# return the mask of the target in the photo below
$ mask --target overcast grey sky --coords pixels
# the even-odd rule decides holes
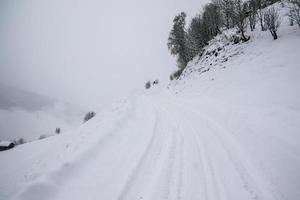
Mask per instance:
[[[170,56],[166,45],[173,18],[179,11],[185,11],[189,17],[199,11],[207,0],[144,0],[54,0],[0,0],[0,81],[13,86],[43,94],[72,103],[90,107],[100,107],[115,98],[124,95],[133,90],[143,88],[145,80],[158,78],[166,81],[169,75],[175,68],[175,58]]]

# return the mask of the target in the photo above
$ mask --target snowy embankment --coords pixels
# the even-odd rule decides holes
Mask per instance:
[[[206,50],[210,52],[221,47],[217,56],[211,55],[189,64],[181,79],[169,85],[168,89],[154,88],[146,93],[134,95],[118,102],[108,109],[83,125],[78,130],[46,139],[18,146],[10,151],[0,152],[1,169],[0,174],[0,199],[44,200],[49,199],[61,200],[74,199],[185,199],[211,199],[246,200],[251,199],[274,200],[300,200],[300,134],[300,76],[299,59],[300,33],[297,26],[289,27],[286,18],[282,14],[282,24],[279,30],[279,38],[274,42],[269,33],[257,31],[250,33],[252,39],[246,43],[234,45],[223,36],[218,36]]]

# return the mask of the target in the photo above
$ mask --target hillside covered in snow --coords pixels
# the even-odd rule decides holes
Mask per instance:
[[[53,135],[55,132],[55,128],[58,127],[63,131],[77,127],[82,123],[82,119],[84,115],[83,110],[72,105],[65,103],[34,93],[15,88],[4,84],[0,84],[0,140],[18,140],[22,138],[26,141],[36,140],[42,135]]]
[[[179,79],[172,81],[167,87],[158,85],[148,90],[133,93],[117,101],[95,117],[74,130],[42,140],[34,141],[0,153],[1,168],[0,173],[0,200],[75,200],[79,199],[134,200],[148,200],[171,199],[194,200],[198,199],[213,200],[300,200],[300,78],[300,29],[296,26],[289,26],[286,9],[277,4],[282,22],[278,32],[278,40],[273,40],[269,32],[256,30],[247,32],[251,40],[234,44],[231,39],[235,31],[231,30],[225,31],[214,38],[205,48],[202,56],[195,57],[185,69]]]

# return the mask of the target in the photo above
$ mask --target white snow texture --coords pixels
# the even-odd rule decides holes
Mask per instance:
[[[282,22],[277,40],[273,40],[269,32],[256,31],[247,33],[252,37],[250,41],[235,45],[229,42],[230,30],[213,39],[205,51],[211,52],[219,47],[218,55],[206,55],[190,63],[179,80],[173,81],[167,88],[158,85],[144,92],[138,92],[118,101],[76,130],[45,139],[21,145],[7,151],[0,152],[0,200],[92,200],[96,199],[107,200],[158,200],[162,199],[207,200],[300,200],[300,74],[300,32],[298,26],[288,26],[288,20],[285,14],[286,10],[281,8]]]

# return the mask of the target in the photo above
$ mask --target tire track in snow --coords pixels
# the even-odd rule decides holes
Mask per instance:
[[[269,200],[276,199],[281,199],[278,194],[275,193],[270,184],[253,164],[249,161],[237,142],[232,137],[227,130],[223,127],[216,123],[212,120],[205,117],[201,114],[195,111],[191,108],[185,105],[177,103],[171,103],[176,107],[172,110],[177,110],[180,108],[189,113],[192,114],[205,124],[210,131],[210,137],[204,140],[208,141],[214,138],[215,144],[222,147],[226,153],[227,157],[230,161],[234,167],[237,174],[239,175],[240,179],[243,183],[243,187],[250,195],[252,199],[265,199]],[[224,189],[221,185],[226,185],[226,183],[221,181],[220,178],[216,178],[210,177],[218,183],[224,194]],[[210,165],[210,170],[212,174],[211,176],[215,176],[214,171],[211,164]],[[201,147],[205,145],[202,141],[202,145],[198,145],[200,148],[200,152],[206,151]],[[202,157],[205,157],[210,154],[206,153],[201,153]],[[201,140],[200,135],[198,135],[198,141]],[[202,137],[208,137],[204,135],[206,134],[201,134]],[[196,133],[201,131],[194,130],[195,134]],[[191,124],[191,127],[195,126],[195,124]],[[207,171],[207,165],[205,168]],[[225,197],[222,194],[221,197]],[[207,158],[203,160],[208,160]],[[210,161],[208,163],[212,163]]]
[[[263,176],[254,166],[247,158],[247,155],[243,154],[243,150],[239,147],[237,142],[233,140],[229,132],[224,128],[212,121],[208,119],[204,119],[201,117],[202,121],[205,122],[208,127],[216,140],[216,143],[218,143],[226,153],[227,157],[233,165],[240,178],[243,183],[243,188],[251,195],[252,199],[259,200],[257,199],[271,200],[278,199],[277,195],[270,191],[271,187],[263,177]]]
[[[227,139],[220,135],[229,135],[228,131],[216,124],[212,127],[210,126],[211,130],[214,131],[217,138],[228,156],[228,157],[233,164],[241,179],[244,184],[243,186],[245,190],[247,190],[253,199],[258,200],[258,199],[273,200],[278,199],[278,195],[273,192],[271,187],[263,177],[262,175],[247,158],[247,156],[242,154],[240,148],[231,143],[235,141],[226,141]],[[216,130],[216,128],[219,129],[220,130]]]
[[[157,105],[161,112],[165,114],[165,118],[164,119],[166,124],[167,125],[173,129],[170,130],[170,134],[172,135],[173,143],[173,145],[170,152],[169,159],[169,166],[165,169],[169,172],[168,174],[165,178],[165,183],[166,192],[164,196],[163,195],[164,199],[175,199],[180,200],[181,198],[182,180],[183,173],[182,175],[183,161],[183,138],[181,130],[181,128],[178,124],[177,120],[176,120],[170,115],[169,111],[162,107],[158,105]],[[168,123],[166,123],[167,120]]]
[[[182,175],[174,176],[174,173],[182,173],[182,152],[180,151],[182,143],[179,141],[183,138],[167,129],[168,125],[165,121],[166,117],[161,117],[163,116],[161,108],[160,108],[151,104],[156,111],[157,118],[155,126],[153,130],[153,137],[147,148],[136,167],[132,172],[128,179],[128,180],[120,194],[118,199],[157,199],[180,199],[180,192]],[[171,189],[176,191],[175,196]],[[153,168],[149,170],[151,163]]]
[[[204,143],[199,142],[199,140],[196,129],[194,128],[194,124],[193,124],[185,118],[181,118],[180,122],[185,125],[185,129],[188,135],[188,133],[190,133],[192,138],[193,138],[193,143],[189,144],[190,145],[195,145],[197,150],[197,154],[200,158],[201,168],[201,172],[203,175],[205,180],[204,181],[205,193],[204,195],[205,199],[227,200],[226,195],[224,191],[224,187],[223,187],[215,173],[215,169],[214,169],[210,158],[207,156],[208,154]]]
[[[217,171],[214,166],[212,160],[208,155],[210,155],[204,142],[200,142],[202,141],[200,140],[204,138],[198,138],[200,137],[196,129],[193,128],[193,132],[198,149],[201,156],[202,162],[204,166],[206,177],[206,182],[208,185],[207,189],[208,199],[224,200],[228,199],[224,186],[220,179],[221,178],[217,175]]]
[[[156,113],[156,117],[151,139],[142,155],[134,168],[127,179],[127,180],[122,190],[119,194],[117,199],[120,200],[126,199],[126,197],[128,194],[130,190],[130,189],[134,183],[134,182],[137,178],[140,172],[144,166],[149,155],[153,148],[153,146],[157,137],[157,127],[158,123],[157,114],[157,110]]]
[[[173,173],[173,178],[177,179],[177,190],[171,190],[170,199],[184,199],[212,199],[216,193],[216,182],[215,178],[206,178],[207,180],[202,181],[198,180],[206,176],[209,176],[211,169],[211,165],[206,165],[207,170],[204,172],[205,165],[202,163],[209,163],[203,161],[204,156],[200,156],[199,160],[199,146],[195,139],[194,134],[189,133],[195,131],[191,128],[195,125],[187,123],[185,118],[179,114],[180,115],[176,115],[173,109],[168,111],[167,106],[162,106],[159,101],[160,109],[167,113],[167,117],[165,120],[169,121],[169,124],[174,124],[171,126],[175,127],[174,133],[176,133],[178,141],[177,143],[180,149],[175,155],[179,154],[179,169],[177,173]],[[212,189],[211,196],[208,196],[207,187],[207,183],[210,181],[214,181],[213,187],[209,187]],[[195,163],[199,163],[202,165],[200,170]],[[183,157],[183,151],[190,154],[185,154],[185,157]],[[169,184],[169,188],[170,187],[175,184]],[[223,199],[218,197],[217,199]],[[186,143],[183,142],[186,141]]]

